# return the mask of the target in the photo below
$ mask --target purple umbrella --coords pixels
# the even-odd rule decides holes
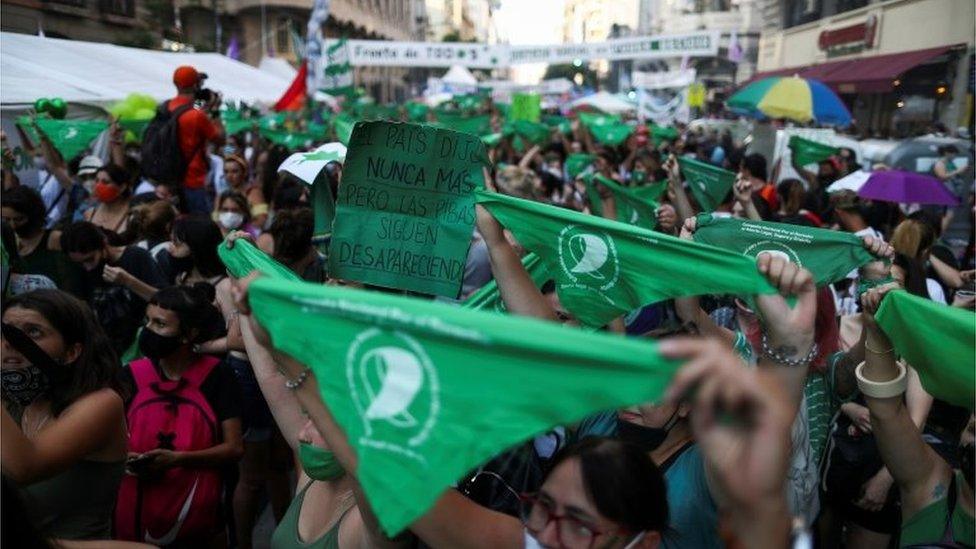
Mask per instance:
[[[937,179],[931,176],[912,172],[897,170],[873,171],[867,181],[858,192],[859,197],[876,200],[904,204],[920,204],[954,206],[960,203],[959,198],[954,195]]]

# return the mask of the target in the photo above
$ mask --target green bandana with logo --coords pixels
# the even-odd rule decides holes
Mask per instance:
[[[491,133],[490,115],[474,115],[451,112],[436,112],[437,122],[433,125],[459,132],[479,136]]]
[[[218,247],[218,254],[230,275],[236,278],[244,278],[256,270],[264,275],[287,280],[302,280],[298,275],[259,249],[252,243],[244,239],[239,239],[234,242],[233,248],[229,248],[226,242],[222,242]]]
[[[430,510],[440,495],[466,473],[502,451],[556,425],[572,424],[595,412],[658,399],[679,364],[661,357],[654,342],[612,334],[590,333],[534,319],[483,312],[401,296],[263,277],[250,284],[249,301],[257,320],[267,329],[276,348],[312,368],[324,402],[359,458],[355,475],[384,532],[395,535]]]
[[[467,298],[463,304],[463,307],[472,309],[499,312],[508,312],[501,297],[497,282],[494,278]],[[543,262],[539,256],[531,252],[523,257],[521,261],[524,269],[526,270],[536,287],[540,288],[550,278]]]
[[[543,144],[549,142],[550,131],[548,127],[541,123],[527,120],[514,120],[505,124],[502,132],[506,135],[516,135],[521,137],[526,141],[533,144]]]
[[[642,199],[632,189],[623,187],[612,180],[600,174],[596,174],[594,178],[609,189],[613,194],[616,207],[618,221],[651,229],[655,227],[657,223],[655,212],[659,205],[655,202]]]
[[[511,231],[522,245],[542,257],[555,281],[562,304],[586,326],[599,327],[642,306],[675,297],[725,293],[732,294],[776,293],[775,289],[758,272],[754,260],[738,253],[673,237],[642,228],[495,193],[476,191],[477,201],[488,209],[501,224]]]
[[[720,205],[731,189],[736,177],[736,173],[719,168],[707,163],[679,156],[678,162],[683,175],[702,212],[710,212]]]
[[[663,180],[659,182],[631,187],[630,190],[635,196],[644,201],[660,202],[660,199],[668,189],[668,180]]]
[[[970,410],[974,410],[974,387],[976,383],[976,344],[976,313],[957,307],[950,306],[912,295],[905,291],[892,291],[885,296],[875,316],[878,324],[890,339],[896,352],[906,360],[917,372],[923,386],[933,397]]]
[[[43,118],[36,118],[36,124],[48,138],[66,162],[74,158],[87,149],[92,142],[104,131],[110,126],[107,122],[99,120],[58,120]]]
[[[853,270],[878,259],[865,248],[861,238],[851,233],[789,224],[760,221],[750,221],[727,217],[719,217],[708,214],[698,214],[697,219],[697,228],[693,236],[695,241],[754,257],[764,252],[783,257],[810,271],[819,287],[844,278]]]
[[[792,152],[793,163],[800,166],[804,166],[821,162],[839,153],[839,149],[835,147],[829,146],[794,135],[789,138],[788,145]]]
[[[602,144],[612,146],[617,146],[624,142],[634,131],[633,127],[624,123],[619,117],[580,112],[578,116],[580,121],[591,133],[596,140]]]
[[[554,127],[558,128],[559,132],[563,134],[567,134],[571,133],[571,121],[567,118],[560,115],[543,115],[541,118],[542,123],[546,124],[550,129]]]
[[[570,153],[565,160],[565,169],[570,179],[574,179],[581,173],[594,163],[596,157],[595,155],[584,153]]]

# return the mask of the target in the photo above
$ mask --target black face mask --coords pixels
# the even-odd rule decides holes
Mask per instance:
[[[107,262],[103,260],[97,264],[94,268],[85,271],[85,276],[89,284],[93,286],[97,286],[104,283],[103,278],[104,268],[107,264]]]
[[[154,360],[158,360],[170,356],[184,344],[179,336],[164,336],[144,327],[139,337],[139,349],[146,357]]]
[[[661,446],[672,428],[676,424],[677,410],[675,411],[665,424],[661,427],[648,427],[629,422],[618,418],[617,421],[617,435],[620,440],[634,444],[640,448],[643,452],[650,452]]]
[[[35,234],[40,227],[39,225],[29,221],[18,226],[13,228],[16,235],[21,238],[27,238]]]
[[[960,467],[966,482],[970,488],[974,488],[974,479],[976,464],[976,445],[970,443],[957,448],[958,456]]]
[[[62,369],[59,363],[53,359],[44,351],[28,336],[19,329],[12,325],[4,323],[2,329],[4,339],[30,362],[29,366],[17,369],[0,370],[0,383],[5,399],[23,406],[28,406],[33,401],[49,392],[52,382],[51,377],[60,378]]]

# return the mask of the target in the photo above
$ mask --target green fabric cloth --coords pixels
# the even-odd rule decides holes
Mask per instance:
[[[129,120],[119,120],[119,126],[127,132],[131,132],[133,137],[137,142],[141,142],[143,135],[151,120],[141,120],[131,119]]]
[[[609,189],[613,195],[616,208],[617,220],[626,223],[643,227],[652,230],[657,224],[656,211],[659,205],[655,202],[642,199],[631,189],[622,186],[598,173],[594,178]]]
[[[437,122],[435,125],[444,128],[463,133],[479,136],[487,134],[491,132],[490,115],[471,115],[458,113],[436,112]]]
[[[596,186],[596,181],[594,181],[594,174],[590,173],[585,175],[580,179],[582,179],[586,193],[586,197],[589,204],[590,213],[595,216],[599,217],[603,217],[602,199]]]
[[[575,423],[592,413],[658,399],[679,364],[661,357],[654,342],[612,334],[590,333],[535,319],[475,311],[447,304],[343,287],[316,285],[263,277],[250,284],[249,301],[258,321],[268,330],[275,348],[308,365],[314,373],[322,398],[358,456],[357,479],[384,532],[396,535],[429,510],[441,494],[467,472],[502,451],[552,427]]]
[[[42,118],[37,118],[36,122],[41,131],[47,136],[66,162],[69,161],[88,149],[89,145],[104,131],[109,127],[108,121],[100,120],[58,120]]]
[[[685,178],[692,193],[699,205],[702,212],[711,212],[718,206],[731,190],[736,177],[735,173],[712,165],[689,158],[679,157],[678,161],[680,169]]]
[[[408,102],[405,106],[408,118],[411,122],[424,123],[427,121],[427,115],[430,109],[426,104],[413,102]]]
[[[515,93],[512,97],[511,107],[508,114],[508,119],[513,122],[521,120],[533,122],[539,122],[541,114],[541,95],[534,93]]]
[[[924,388],[935,398],[973,410],[976,380],[976,313],[956,307],[945,305],[912,295],[905,291],[893,291],[885,296],[875,316],[878,324],[890,339],[895,349],[917,372]]]
[[[818,163],[840,152],[838,148],[826,145],[794,135],[789,138],[788,145],[792,152],[792,157],[793,163],[802,166]]]
[[[680,134],[676,128],[668,126],[651,125],[651,136],[655,142],[666,141],[672,141],[677,140]]]
[[[574,179],[595,161],[596,157],[595,155],[584,153],[570,153],[565,160],[565,168],[570,179]]]
[[[942,540],[949,514],[948,501],[946,495],[928,505],[903,521],[900,538],[900,547],[906,547],[916,545],[921,546],[938,543]],[[952,513],[951,526],[954,541],[964,543],[971,546],[976,542],[976,520],[971,516],[966,514],[960,501],[959,491],[965,481],[961,472],[955,472],[956,491],[957,495],[956,503]]]
[[[597,327],[645,305],[675,297],[722,293],[739,294],[776,293],[775,289],[758,272],[754,260],[738,253],[680,239],[638,227],[503,195],[477,191],[477,200],[511,231],[524,247],[540,255],[555,280],[561,303],[586,326]]]
[[[290,150],[302,149],[310,147],[315,142],[315,138],[311,134],[304,132],[291,131],[284,129],[260,129],[259,133],[270,141],[276,145],[281,145]]]
[[[667,179],[659,182],[638,186],[630,187],[631,192],[639,198],[646,201],[660,202],[660,198],[664,195],[668,188],[668,183]]]
[[[693,236],[695,241],[756,257],[763,251],[782,256],[809,270],[813,275],[819,287],[844,278],[854,269],[877,260],[864,246],[861,238],[851,233],[789,224],[761,221],[750,221],[727,217],[721,217],[700,213],[697,217],[697,228]]]
[[[597,141],[605,145],[616,146],[624,142],[634,131],[633,127],[624,123],[619,117],[607,115],[603,115],[581,112],[578,115],[581,122],[591,133]]]
[[[543,124],[526,120],[516,120],[506,124],[503,132],[507,135],[512,134],[520,136],[533,144],[543,144],[549,142],[550,129]]]
[[[568,134],[572,131],[571,126],[571,121],[566,117],[559,115],[543,115],[541,118],[541,122],[550,128],[557,127],[561,133]]]
[[[237,239],[234,244],[233,248],[229,248],[226,242],[222,242],[218,247],[218,254],[231,276],[238,278],[243,278],[256,271],[268,276],[289,280],[301,280],[298,275],[266,254],[250,242],[244,239]]]
[[[482,141],[485,145],[489,147],[493,147],[499,145],[503,136],[501,132],[486,134],[481,136]]]
[[[496,279],[493,279],[467,298],[462,307],[473,309],[500,312],[508,311],[501,297]],[[521,259],[522,264],[537,288],[541,288],[544,283],[551,278],[544,264],[539,256],[530,252]]]
[[[340,113],[332,121],[334,131],[338,140],[345,145],[348,146],[353,129],[357,121],[355,118],[345,113]]]

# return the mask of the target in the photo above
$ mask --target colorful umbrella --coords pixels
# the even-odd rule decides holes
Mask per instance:
[[[836,94],[828,87],[819,81],[792,76],[794,77],[772,77],[759,80],[744,87],[727,100],[727,105],[731,109],[755,116],[789,119],[800,122],[814,121],[821,124],[841,126],[848,126],[851,122],[851,115],[847,108]]]
[[[919,173],[897,170],[885,170],[871,173],[867,181],[858,192],[859,197],[870,199],[901,204],[918,204],[956,206],[960,203],[959,198],[954,195],[936,178]]]

